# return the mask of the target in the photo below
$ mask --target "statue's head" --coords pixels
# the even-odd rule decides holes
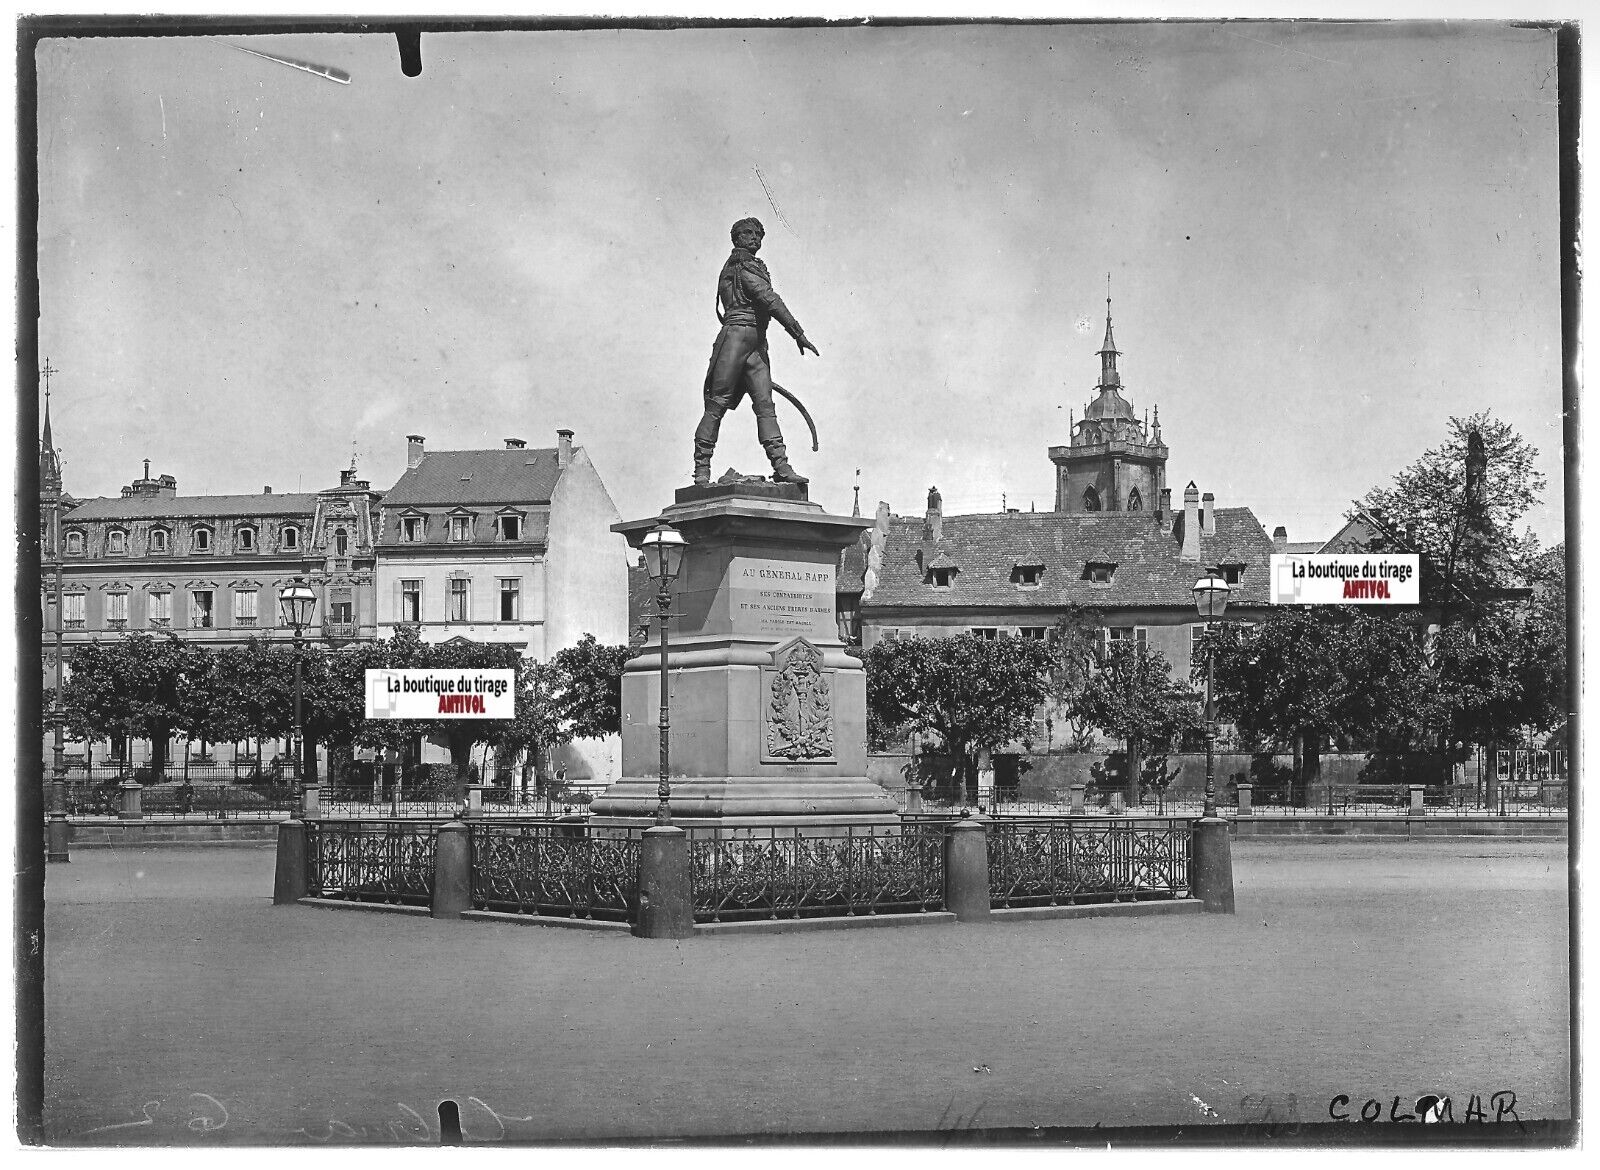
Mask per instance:
[[[757,245],[764,236],[764,228],[760,221],[751,216],[738,221],[732,225],[730,232],[731,239],[735,246],[744,246],[741,241],[742,236],[748,240],[752,235]]]

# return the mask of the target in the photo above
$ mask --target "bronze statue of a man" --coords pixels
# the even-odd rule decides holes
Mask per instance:
[[[767,342],[768,321],[775,317],[797,344],[800,351],[821,355],[772,287],[767,267],[756,256],[765,235],[760,221],[748,217],[735,223],[730,231],[734,248],[720,273],[717,293],[718,315],[722,325],[713,350],[704,385],[704,413],[695,433],[694,484],[704,486],[710,482],[710,468],[722,418],[748,394],[756,415],[758,436],[772,465],[774,481],[805,484],[809,481],[790,466],[775,411]]]

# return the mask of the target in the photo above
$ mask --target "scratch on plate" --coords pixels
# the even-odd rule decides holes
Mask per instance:
[[[1243,35],[1230,30],[1228,35],[1241,39],[1280,50],[1284,52],[1295,53],[1313,60],[1331,64],[1348,66],[1349,62],[1341,62],[1316,56],[1312,54],[1281,44]]]
[[[343,70],[261,52],[238,45],[232,45],[236,50],[315,75],[340,84],[350,84],[350,75]]]

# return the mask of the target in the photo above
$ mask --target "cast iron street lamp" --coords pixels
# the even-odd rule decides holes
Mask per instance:
[[[1203,818],[1215,818],[1217,814],[1215,795],[1214,762],[1215,716],[1213,692],[1214,674],[1214,650],[1211,640],[1208,636],[1206,660],[1206,703],[1205,714],[1206,776]],[[1230,589],[1227,581],[1213,574],[1198,580],[1192,590],[1200,616],[1210,623],[1220,619],[1226,607]]]
[[[656,823],[670,826],[669,741],[668,640],[669,609],[671,600],[671,587],[680,570],[686,545],[682,536],[674,527],[661,522],[641,540],[641,545],[648,574],[658,584],[657,601],[660,624],[660,769]]]
[[[302,708],[302,633],[311,623],[316,603],[316,594],[302,577],[296,577],[293,584],[278,597],[283,620],[294,630],[294,718],[292,740],[293,773],[296,796],[297,817],[303,814],[305,795],[302,766],[303,743]]]

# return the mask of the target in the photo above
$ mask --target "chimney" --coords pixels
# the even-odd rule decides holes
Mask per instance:
[[[425,437],[420,435],[407,435],[407,447],[408,469],[415,468],[422,462],[424,455],[424,449]]]
[[[937,542],[942,540],[942,498],[936,486],[929,488],[923,538],[925,542]]]
[[[1207,492],[1202,495],[1202,532],[1208,536],[1215,535],[1216,530],[1215,515],[1215,498],[1213,493]]]
[[[1157,514],[1161,532],[1169,535],[1173,528],[1174,518],[1172,513],[1171,494],[1171,488],[1162,487],[1159,494],[1159,504]]]
[[[155,494],[165,497],[176,497],[176,478],[170,475],[163,475],[158,478],[158,487]]]
[[[526,448],[526,442],[518,438],[506,438],[504,441],[506,450],[520,450]]]
[[[150,477],[150,459],[143,459],[143,469],[144,467],[143,478],[148,481]]]
[[[346,487],[351,486],[354,480],[355,472],[353,468],[341,469],[340,487]]]
[[[574,433],[571,429],[562,428],[557,430],[558,442],[557,456],[558,460],[558,468],[563,469],[570,464],[572,456],[572,440]]]
[[[271,495],[273,488],[269,485],[265,485],[263,488],[263,495]]]
[[[1187,486],[1184,493],[1184,518],[1180,556],[1180,560],[1197,562],[1200,558],[1200,539],[1199,494],[1196,485],[1191,481]]]
[[[1287,553],[1288,536],[1286,527],[1279,525],[1273,530],[1272,537],[1275,552],[1280,553]]]

